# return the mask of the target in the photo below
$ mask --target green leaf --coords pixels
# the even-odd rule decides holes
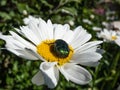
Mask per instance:
[[[41,4],[42,3],[50,8],[53,8],[53,5],[49,4],[46,0],[41,0]]]
[[[103,81],[104,79],[104,77],[100,78],[96,80],[95,79],[95,84],[97,84]]]
[[[7,2],[7,0],[1,0],[0,4],[1,6],[5,6]]]
[[[81,3],[82,0],[68,0],[68,2],[72,2]]]
[[[0,17],[1,17],[5,20],[10,20],[11,18],[9,14],[5,12],[0,12]]]
[[[70,15],[75,16],[73,15],[77,16],[77,10],[73,7],[63,7],[62,9],[61,7],[61,12],[66,13]]]

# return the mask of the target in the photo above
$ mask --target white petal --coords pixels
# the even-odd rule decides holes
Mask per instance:
[[[7,40],[11,38],[13,37],[10,35],[3,35],[0,31],[0,39]]]
[[[74,41],[72,45],[74,49],[75,49],[87,42],[89,39],[90,41],[91,35],[89,34],[84,35],[83,37],[79,37],[75,42]]]
[[[40,31],[39,27],[38,29],[38,24],[35,23],[31,21],[32,22],[29,22],[28,26],[30,30],[31,28],[31,31],[35,34],[33,35],[37,35],[36,36],[39,40],[39,44],[42,40],[42,35],[39,33]]]
[[[96,51],[96,50],[98,46],[98,44],[101,44],[103,42],[101,41],[93,41],[89,42],[75,49],[75,52],[78,53],[83,53],[87,52]]]
[[[110,31],[106,29],[104,29],[104,30],[99,33],[98,32],[98,37],[101,38],[102,38],[109,41],[111,40],[111,36],[112,36]]]
[[[20,57],[27,59],[34,60],[36,60],[41,59],[39,55],[37,54],[38,53],[28,47],[30,49],[26,49],[26,46],[21,43],[18,41],[14,39],[11,39],[6,41],[6,45],[5,45],[7,49],[8,50]]]
[[[116,41],[115,39],[116,44],[120,46],[120,37],[117,37]]]
[[[0,37],[1,38],[5,40],[6,41],[6,45],[5,45],[7,49],[8,50],[13,53],[20,57],[27,59],[33,60],[37,60],[41,58],[36,57],[36,55],[32,53],[32,54],[26,50],[25,49],[26,47],[30,49],[34,49],[32,51],[35,52],[34,50],[35,50],[35,46],[34,46],[23,39],[15,33],[13,32],[10,33],[14,36],[13,37],[11,36],[6,36],[1,34]]]
[[[42,63],[41,64],[40,69],[42,72],[44,77],[45,83],[49,88],[53,88],[57,85],[59,77],[59,72],[55,65],[56,65],[56,63],[44,62]]]
[[[104,28],[104,32],[107,38],[108,36],[110,39],[111,35],[111,34],[109,30],[105,29]]]
[[[71,43],[77,39],[78,37],[79,39],[79,36],[83,34],[85,31],[82,30],[84,29],[80,26],[74,29],[76,30],[73,30],[74,32],[74,37]]]
[[[6,49],[20,57],[31,60],[38,60],[39,58],[30,53],[25,50],[20,49],[22,50],[19,49],[17,50],[10,48],[8,48]]]
[[[64,35],[62,39],[68,43],[70,43],[73,38],[73,31],[72,30],[68,30],[65,35]]]
[[[24,45],[24,46],[33,50],[36,51],[36,47],[29,42],[25,40],[17,34],[14,32],[10,31],[10,33],[13,37],[13,40],[17,40],[15,41],[19,42]],[[15,42],[13,41],[13,43],[17,43]],[[20,46],[20,45],[19,44],[19,46]]]
[[[12,35],[13,36],[9,36],[1,35],[0,38],[1,36],[3,40],[4,39],[6,41],[6,45],[5,45],[7,49],[8,50],[13,53],[20,57],[31,60],[38,60],[39,59],[45,61],[36,51],[36,47],[27,41],[22,38],[14,32],[10,31],[10,32]]]
[[[38,27],[39,29],[39,33],[41,33],[43,41],[44,40],[49,39],[51,37],[49,32],[51,32],[53,31],[50,31],[48,25],[47,24],[43,19],[39,18],[39,23]]]
[[[83,85],[89,83],[92,79],[91,74],[85,69],[80,66],[73,64],[67,63],[69,64],[66,64],[62,67],[65,73],[65,74],[61,72],[64,76],[68,78],[69,78],[69,80],[77,84]],[[65,76],[65,75],[66,75],[67,76]]]
[[[51,20],[49,20],[48,19],[47,24],[48,29],[49,39],[53,39],[54,38],[53,35],[53,26]]]
[[[10,41],[12,40],[7,40],[6,43],[5,47],[7,48],[16,49],[21,49],[22,46],[24,48],[21,44],[21,46],[20,48],[17,44],[12,43],[12,41],[16,41],[14,40]],[[18,42],[17,41],[17,43],[18,43]]]
[[[28,26],[24,26],[20,27],[21,29],[21,34],[22,32],[24,36],[36,45],[37,45],[41,42],[40,41],[37,36],[33,33],[31,29],[28,28]]]
[[[82,62],[81,65],[87,66],[94,67],[98,66],[100,62],[96,61],[97,62],[92,61],[94,62],[91,61],[89,62]]]
[[[70,43],[71,46],[75,49],[79,47],[83,44],[87,42],[89,39],[90,41],[91,35],[86,32],[86,30],[85,30],[81,27],[80,26],[78,27],[74,30],[74,38]]]
[[[33,55],[39,59],[43,61],[47,61],[45,60],[44,59],[44,58],[37,53],[38,52],[31,50],[33,49],[26,48],[25,49],[29,54]]]
[[[66,33],[70,28],[68,24],[63,25],[57,24],[55,25],[54,26],[54,38],[57,39],[62,39]]]
[[[9,48],[7,48],[7,50],[13,53],[18,56],[22,54],[13,49]]]
[[[102,57],[99,53],[93,52],[87,52],[89,53],[76,54],[73,55],[71,62],[78,63],[79,64],[92,62],[96,62],[102,58]]]
[[[5,36],[3,35],[2,39],[6,41],[6,46],[5,44],[6,48],[18,49],[22,48],[22,50],[25,46],[21,43],[18,41],[12,38],[14,37],[10,36]]]
[[[65,71],[63,67],[59,66],[61,67],[58,66],[59,69],[62,74],[63,74],[67,81],[69,81],[69,77],[67,76],[67,72]]]
[[[40,23],[38,22],[40,21],[36,18],[30,15],[29,16],[29,17],[23,19],[23,20],[25,24],[29,24],[30,21],[31,23],[31,21],[35,23],[36,24]]]
[[[32,81],[33,84],[39,85],[43,85],[44,83],[44,78],[40,70],[39,72],[37,72],[34,76],[31,81]]]

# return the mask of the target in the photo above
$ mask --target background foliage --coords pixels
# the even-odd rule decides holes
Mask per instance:
[[[81,25],[86,29],[93,35],[93,40],[97,40],[96,33],[92,28],[95,26],[103,28],[102,21],[107,21],[108,22],[112,20],[107,20],[105,14],[97,14],[93,11],[99,6],[103,6],[107,11],[109,8],[106,3],[102,4],[102,5],[98,3],[100,1],[98,0],[89,0],[91,1],[85,0],[0,0],[0,31],[4,34],[9,34],[9,30],[14,30],[13,27],[19,28],[19,26],[24,25],[23,20],[23,18],[27,17],[28,15],[32,15],[34,16],[43,18],[44,20],[51,19],[52,22],[55,23],[65,24],[66,23],[70,24],[71,28],[72,29],[73,29],[78,26]],[[93,79],[88,85],[80,86],[82,85],[77,85],[71,82],[67,82],[64,77],[61,76],[60,81],[58,85],[55,89],[56,90],[66,90],[70,89],[79,90],[115,90],[120,84],[120,47],[113,43],[104,43],[100,46],[105,50],[105,52],[101,61],[98,67],[86,67],[91,73],[93,77]],[[49,89],[45,86],[38,86],[34,85],[31,83],[31,79],[36,72],[38,71],[40,62],[25,60],[21,58],[20,58],[4,49],[0,49],[0,90],[47,90]],[[119,20],[120,18],[120,12],[116,9],[115,8],[116,14],[114,14],[115,18],[114,20]],[[0,40],[0,47],[3,48],[5,44],[4,40]],[[119,7],[119,0],[114,0],[112,3]],[[92,24],[88,23],[86,23],[82,20],[86,19],[90,20]]]

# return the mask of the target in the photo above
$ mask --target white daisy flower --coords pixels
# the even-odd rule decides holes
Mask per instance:
[[[118,36],[120,36],[120,31],[118,30],[116,31]]]
[[[102,41],[95,41],[87,42],[91,39],[91,35],[86,32],[81,26],[77,27],[76,29],[72,31],[69,26],[68,24],[62,25],[58,24],[54,24],[49,20],[46,22],[40,18],[38,19],[32,17],[31,19],[30,17],[25,19],[25,21],[27,25],[25,26],[20,27],[20,29],[14,29],[20,34],[14,33],[16,32],[10,31],[10,35],[4,35],[0,34],[0,38],[6,41],[6,48],[13,53],[23,58],[33,60],[41,60],[43,61],[40,66],[38,73],[32,78],[32,82],[37,85],[41,85],[45,84],[46,85],[50,88],[55,88],[59,80],[59,72],[61,72],[66,79],[67,81],[71,81],[77,84],[83,85],[89,83],[92,79],[91,75],[86,69],[79,65],[92,66],[94,66],[98,64],[102,56],[98,53],[96,52],[98,45],[102,43]],[[24,38],[20,37],[24,35]]]
[[[120,46],[120,36],[116,33],[118,32],[114,31],[105,29],[104,30],[97,34],[99,38],[103,38],[105,40],[103,41],[110,42],[114,42],[118,45]]]
[[[112,23],[113,27],[118,29],[120,32],[120,21],[113,21]]]

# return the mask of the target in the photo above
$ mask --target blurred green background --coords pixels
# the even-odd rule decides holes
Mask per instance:
[[[97,36],[96,35],[96,31],[93,31],[93,27],[97,27],[104,28],[102,24],[103,20],[105,22],[109,22],[117,20],[120,20],[120,1],[118,0],[89,0],[91,1],[85,0],[0,0],[0,31],[4,34],[9,34],[9,30],[13,30],[14,31],[13,27],[20,28],[18,27],[24,25],[23,20],[24,18],[29,16],[30,15],[37,17],[40,17],[45,20],[52,19],[50,20],[54,23],[58,23],[63,24],[68,23],[72,29],[80,25],[84,27],[87,31],[93,35],[92,41],[93,40],[98,40]],[[95,67],[84,67],[89,70],[92,75],[93,79],[88,85],[83,85],[85,86],[75,84],[71,82],[67,82],[63,76],[61,75],[59,82],[57,86],[54,90],[116,90],[116,89],[120,84],[120,47],[113,43],[104,43],[100,46],[105,50],[105,52],[101,61],[100,62],[99,66]],[[26,60],[18,57],[15,55],[9,52],[4,49],[0,49],[0,90],[47,90],[49,89],[45,86],[37,86],[32,84],[31,81],[32,77],[36,74],[39,69],[40,62]],[[107,12],[110,11],[115,11],[114,15],[109,15],[110,19],[108,19]],[[1,40],[0,41],[0,48],[3,48],[5,44],[5,41]],[[103,9],[100,13],[99,9]],[[86,23],[85,20],[90,20]],[[112,20],[112,16],[114,17]],[[108,3],[110,2],[111,4]]]

